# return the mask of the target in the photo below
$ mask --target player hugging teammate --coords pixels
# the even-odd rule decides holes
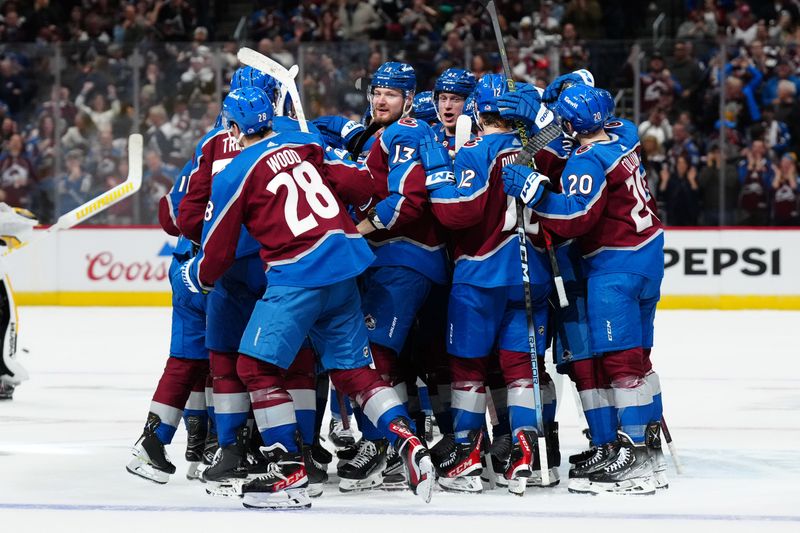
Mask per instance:
[[[313,132],[304,133],[298,120],[276,116],[275,81],[247,66],[236,73],[217,128],[205,137],[165,206],[164,228],[184,237],[173,270],[173,344],[171,356],[128,470],[163,484],[175,469],[164,452],[183,411],[197,419],[189,428],[193,463],[201,462],[204,441],[212,451],[215,427],[221,448],[201,476],[212,494],[237,495],[250,508],[304,508],[321,492],[332,456],[318,444],[321,418],[313,391],[316,371],[325,371],[338,394],[352,403],[362,439],[339,450],[339,489],[344,492],[407,487],[429,502],[435,477],[445,491],[478,492],[496,483],[521,496],[528,485],[557,485],[560,458],[554,382],[544,370],[544,353],[551,339],[558,370],[575,381],[589,426],[592,448],[571,458],[569,490],[573,492],[651,493],[667,484],[660,446],[661,397],[659,382],[650,362],[654,316],[663,270],[663,228],[654,211],[639,157],[639,141],[632,123],[613,117],[613,101],[584,70],[560,77],[544,91],[525,85],[510,93],[503,75],[489,74],[478,80],[466,70],[449,69],[437,80],[432,97],[415,99],[416,77],[411,65],[388,61],[374,73],[369,90],[370,120],[366,127],[339,117],[319,117]],[[513,163],[524,148],[517,123],[534,139],[545,106],[556,112],[565,133],[533,157],[539,171]],[[433,389],[432,402],[442,437],[429,455],[417,403],[408,401],[419,374]],[[517,238],[517,197],[524,203],[525,240],[532,298],[526,306]],[[554,246],[570,305],[562,309],[555,301],[548,247]],[[472,102],[478,135],[460,147],[455,124]],[[419,337],[433,340],[417,353],[427,360],[414,372],[407,372],[403,356]],[[203,403],[209,349],[213,382],[213,423],[208,422]],[[529,346],[528,319],[533,318],[535,346]]]

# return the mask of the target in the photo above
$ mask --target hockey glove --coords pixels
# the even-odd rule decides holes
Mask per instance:
[[[420,140],[419,147],[419,152],[426,175],[426,187],[430,192],[446,185],[455,183],[452,160],[447,150],[438,140],[432,130],[429,129]]]
[[[525,84],[520,87],[518,91],[508,92],[500,96],[497,100],[497,105],[500,113],[503,118],[511,120],[521,120],[528,126],[534,123],[539,115],[542,103],[541,96],[537,88],[531,85]]]
[[[565,74],[558,77],[546,87],[542,96],[542,101],[548,105],[556,103],[562,90],[568,86],[581,84],[585,85],[594,86],[594,77],[587,69],[581,69],[571,73]]]
[[[340,116],[321,116],[312,121],[320,131],[326,143],[330,146],[336,149],[347,149],[350,144],[355,141],[360,133],[364,131],[365,127],[359,123]]]
[[[195,264],[196,257],[192,257],[181,265],[181,279],[184,288],[194,294],[208,294],[207,290],[203,289],[201,284],[197,276],[197,268]]]
[[[505,192],[510,196],[519,198],[524,202],[527,207],[533,208],[543,199],[545,194],[551,189],[551,184],[548,177],[533,170],[526,166],[511,164],[504,167],[502,173]]]

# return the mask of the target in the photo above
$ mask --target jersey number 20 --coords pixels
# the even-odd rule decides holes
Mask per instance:
[[[289,172],[283,172],[274,177],[265,188],[274,195],[280,186],[286,187],[287,193],[284,209],[285,219],[292,233],[296,237],[318,226],[316,215],[324,219],[333,219],[339,212],[339,206],[335,198],[324,182],[315,166],[308,161],[304,161]],[[313,212],[300,219],[298,211],[299,187],[304,192],[306,201]]]

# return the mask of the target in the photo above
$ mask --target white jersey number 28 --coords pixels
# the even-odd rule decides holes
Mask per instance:
[[[625,182],[628,189],[632,194],[636,202],[635,206],[630,211],[631,216],[635,224],[637,233],[640,233],[653,225],[653,213],[646,202],[646,194],[644,186],[643,177],[639,168],[637,168],[634,176],[627,178]]]
[[[292,233],[296,237],[318,226],[316,215],[324,219],[331,219],[338,215],[340,210],[336,199],[323,181],[316,167],[308,161],[304,161],[289,172],[283,172],[274,177],[267,185],[267,190],[275,194],[279,187],[284,186],[287,190],[286,202],[284,206],[285,219]],[[299,197],[298,186],[303,191],[306,200],[313,213],[309,214],[301,219],[298,212],[298,203]]]

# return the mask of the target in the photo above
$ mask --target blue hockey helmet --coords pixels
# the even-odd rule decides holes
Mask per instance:
[[[561,120],[562,124],[569,123],[577,134],[585,135],[594,132],[602,128],[604,124],[614,112],[614,100],[608,91],[587,85],[576,84],[568,87],[561,92],[554,110]]]
[[[388,88],[402,90],[404,97],[414,93],[416,86],[416,77],[415,72],[412,66],[406,63],[394,62],[386,62],[379,67],[373,75],[370,84],[369,93],[371,94],[374,88]]]
[[[249,66],[243,66],[235,71],[231,78],[230,87],[230,92],[239,89],[247,87],[257,87],[263,90],[267,94],[271,101],[275,102],[278,85],[277,81],[271,76],[259,70]]]
[[[497,99],[508,91],[508,84],[505,76],[500,74],[485,74],[479,81],[475,89],[474,95],[476,108],[478,113],[496,113],[500,111],[497,104]]]
[[[456,94],[465,97],[465,98],[471,94],[477,84],[477,80],[474,74],[470,71],[458,68],[447,68],[437,79],[435,83],[433,95],[434,99],[438,99],[438,94],[443,92]]]
[[[473,118],[473,122],[477,123],[477,114],[475,94],[476,93],[472,92],[466,97],[462,111],[462,114],[466,114],[472,118]]]
[[[262,130],[271,128],[274,114],[273,105],[264,90],[257,87],[244,87],[230,92],[223,101],[222,110],[222,124],[225,129],[230,129],[232,123],[236,123],[243,135],[252,135]]]
[[[425,122],[431,122],[438,119],[433,99],[433,91],[425,91],[415,95],[413,101],[413,107],[414,117]]]

